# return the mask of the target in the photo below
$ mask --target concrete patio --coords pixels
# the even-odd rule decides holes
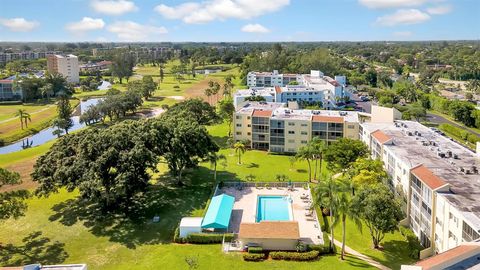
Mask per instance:
[[[272,195],[283,196],[290,196],[292,199],[293,220],[298,222],[300,234],[300,240],[308,244],[322,244],[324,243],[320,225],[315,210],[312,216],[306,216],[306,213],[312,211],[305,210],[311,206],[311,202],[301,198],[307,195],[309,200],[312,198],[310,190],[302,187],[296,187],[292,189],[285,187],[244,187],[240,189],[236,187],[223,187],[217,191],[217,194],[224,193],[234,197],[235,201],[228,231],[235,233],[239,232],[240,223],[249,223],[256,222],[257,200],[258,196]]]

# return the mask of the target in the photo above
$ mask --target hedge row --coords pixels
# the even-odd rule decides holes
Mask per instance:
[[[320,255],[326,254],[330,254],[331,252],[329,245],[316,245],[310,244],[312,245],[308,245],[307,248],[308,251],[318,251]]]
[[[263,253],[263,248],[261,247],[248,247],[248,253]]]
[[[303,261],[307,261],[314,260],[319,257],[320,252],[316,250],[311,250],[313,251],[298,253],[300,252],[286,252],[280,251],[274,252],[270,252],[270,255],[273,260],[282,260]]]
[[[191,243],[200,244],[204,244],[221,243],[225,235],[225,241],[228,242],[232,240],[234,236],[232,233],[221,234],[215,233],[191,233],[193,234],[189,234],[186,238],[186,242]]]
[[[265,254],[261,253],[244,253],[243,255],[243,259],[246,261],[256,261],[254,262],[263,261],[265,258]]]

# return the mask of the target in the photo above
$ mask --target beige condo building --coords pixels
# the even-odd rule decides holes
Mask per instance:
[[[305,110],[296,110],[288,108],[282,103],[258,102],[251,102],[246,104],[235,113],[234,120],[234,141],[248,141],[250,147],[254,149],[267,150],[271,152],[288,153],[294,153],[301,147],[305,145],[314,137],[318,137],[329,143],[333,142],[341,138],[345,138],[358,139],[360,118],[357,112],[348,111]]]
[[[60,55],[56,54],[54,55],[47,55],[47,69],[49,73],[57,73],[61,75],[66,78],[67,82],[72,83],[79,83],[79,73],[80,69],[79,68],[78,57],[72,54],[68,55]]]

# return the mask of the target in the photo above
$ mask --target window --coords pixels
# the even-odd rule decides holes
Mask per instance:
[[[301,143],[303,144],[307,144],[307,141],[306,140],[302,140]]]
[[[238,115],[236,115],[236,119],[241,119],[242,117]]]
[[[295,140],[288,140],[288,143],[295,143]]]
[[[243,125],[241,124],[236,124],[236,127],[241,127]]]
[[[302,123],[301,126],[303,127],[307,127],[309,125],[305,123]]]
[[[355,126],[353,125],[347,125],[347,128],[350,129],[354,129]]]
[[[308,132],[304,131],[301,131],[301,135],[308,135]]]
[[[288,122],[288,126],[295,126],[295,123],[293,122]]]
[[[248,124],[247,127],[251,127],[251,124]]]
[[[288,131],[288,134],[295,134],[295,131]]]
[[[251,135],[251,133],[249,132],[247,132],[247,135]]]
[[[236,135],[242,135],[242,132],[236,132]]]

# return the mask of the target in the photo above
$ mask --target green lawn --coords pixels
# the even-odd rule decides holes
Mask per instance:
[[[42,106],[44,107],[35,106],[35,112],[30,109],[31,121],[28,122],[28,128],[21,129],[20,121],[18,117],[12,118],[15,114],[10,112],[19,109],[25,109],[29,108],[29,105],[6,105],[0,106],[0,115],[4,116],[3,111],[7,115],[6,119],[11,119],[0,123],[0,141],[7,143],[13,142],[36,133],[50,126],[53,120],[57,115],[57,109],[55,105],[50,104]],[[79,104],[78,100],[73,99],[70,102],[73,108]]]
[[[174,230],[183,216],[197,216],[202,214],[214,187],[212,172],[208,164],[200,164],[199,168],[186,172],[184,180],[186,185],[182,187],[176,186],[167,174],[165,164],[159,164],[161,173],[153,177],[160,179],[137,204],[135,218],[128,218],[123,215],[114,215],[100,214],[95,206],[76,199],[77,192],[69,193],[64,190],[47,198],[33,197],[27,200],[29,206],[25,216],[18,219],[8,219],[0,225],[0,241],[6,248],[0,250],[0,265],[19,265],[31,263],[87,263],[90,269],[160,269],[186,269],[185,256],[198,256],[199,269],[323,269],[374,269],[365,263],[357,259],[349,257],[346,261],[340,261],[337,256],[325,256],[314,262],[287,262],[270,260],[258,263],[244,262],[239,254],[222,254],[220,245],[180,245],[171,243]],[[221,149],[228,157],[228,164],[225,168],[219,166],[219,179],[226,180],[244,179],[246,175],[252,173],[261,181],[274,181],[274,176],[278,173],[287,174],[292,180],[301,181],[307,178],[306,164],[302,162],[296,163],[294,167],[289,166],[288,156],[272,155],[258,151],[247,151],[243,157],[243,164],[239,166],[230,149]],[[0,166],[6,166],[31,159],[45,152],[53,142],[20,152],[0,156]],[[227,129],[225,124],[209,127],[210,131],[220,143],[224,141]],[[154,223],[150,221],[154,215],[160,215],[160,223]]]
[[[357,227],[352,220],[347,220],[346,237],[346,245],[359,252],[372,258],[382,264],[393,269],[400,269],[402,264],[411,264],[416,261],[408,256],[410,252],[406,239],[401,235],[399,231],[395,231],[394,233],[387,233],[381,244],[383,246],[383,250],[378,250],[373,248],[372,241],[367,227],[363,224],[361,232]],[[335,226],[335,239],[342,242],[342,226],[340,222]]]

